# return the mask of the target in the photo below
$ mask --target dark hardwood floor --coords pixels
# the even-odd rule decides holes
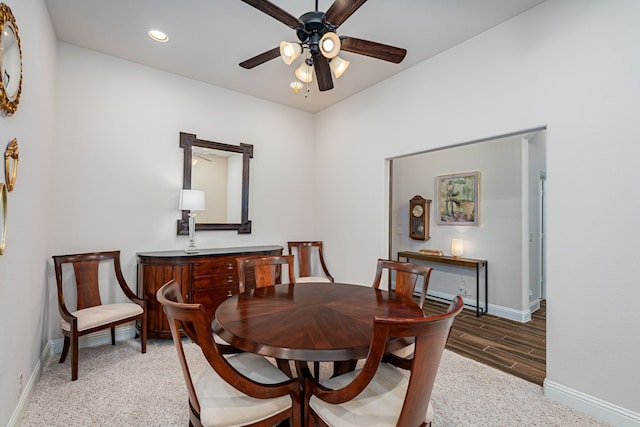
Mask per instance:
[[[446,348],[459,354],[542,386],[546,373],[546,302],[542,300],[541,307],[532,316],[532,320],[526,323],[522,323],[505,319],[491,315],[476,317],[475,310],[466,309],[455,319],[451,334]],[[445,312],[449,304],[427,299],[423,310],[427,315]]]

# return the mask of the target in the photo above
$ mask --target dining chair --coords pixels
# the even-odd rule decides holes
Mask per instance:
[[[63,364],[71,348],[71,358],[72,382],[78,379],[78,343],[79,337],[110,328],[112,345],[115,345],[115,327],[133,321],[141,321],[140,332],[141,352],[146,354],[147,318],[146,300],[136,296],[126,282],[121,271],[120,256],[120,251],[111,251],[53,256],[58,299],[58,305],[61,318],[61,327],[64,338],[63,348],[59,362]],[[113,270],[109,277],[111,281],[116,280],[125,297],[130,301],[118,303],[102,303],[101,290],[111,292],[112,287],[107,285],[107,276],[100,274],[100,264],[108,267],[110,263]],[[72,265],[75,284],[75,309],[69,303],[74,298],[65,298],[65,283],[63,273],[69,270],[63,266],[68,264]],[[70,291],[68,296],[74,293]]]
[[[180,286],[174,279],[162,286],[155,295],[166,314],[186,385],[190,411],[190,425],[197,426],[271,426],[288,419],[293,427],[300,425],[301,411],[301,396],[299,379],[290,378],[262,356],[246,352],[225,356],[214,340],[212,328],[203,304],[184,304]],[[199,372],[192,376],[189,361],[185,353],[181,331],[199,346],[208,364]]]
[[[432,268],[422,265],[382,259],[378,259],[375,277],[372,286],[379,289],[384,269],[395,272],[395,285],[394,289],[389,288],[396,293],[413,299],[415,290],[418,283],[418,279],[422,276],[423,282],[422,291],[418,303],[419,307],[423,308],[424,303],[426,296]]]
[[[255,287],[260,288],[282,283],[282,266],[286,264],[288,275],[288,283],[294,283],[294,276],[293,255],[275,255],[273,256],[263,256],[243,257],[237,258],[238,274],[238,285],[240,293],[245,292],[247,289],[249,274],[253,275]]]
[[[288,253],[295,256],[297,259],[296,267],[297,265],[296,283],[308,282],[333,282],[334,280],[329,272],[324,259],[323,252],[323,241],[287,241]],[[321,268],[323,275],[319,275],[320,273],[319,268]]]
[[[430,401],[438,368],[454,319],[464,307],[461,296],[456,296],[445,314],[421,318],[395,318],[374,316],[374,329],[368,356],[362,368],[321,382],[311,377],[305,378],[304,416],[306,425],[335,426],[421,426],[430,425],[434,417],[434,411]],[[389,337],[413,338],[415,342],[415,356],[410,360],[391,355],[385,356],[385,348]]]

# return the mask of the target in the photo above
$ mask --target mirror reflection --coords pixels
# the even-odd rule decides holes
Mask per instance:
[[[192,170],[191,185],[193,189],[203,190],[205,194],[205,200],[216,202],[207,204],[205,211],[199,212],[196,221],[206,223],[241,223],[242,169],[242,154],[194,146],[192,150]]]
[[[201,190],[205,192],[205,210],[197,212],[195,228],[197,231],[206,230],[236,230],[240,234],[251,234],[251,222],[248,217],[249,195],[249,166],[250,160],[253,156],[253,145],[247,144],[233,145],[199,139],[193,134],[180,132],[180,145],[184,152],[183,189]],[[177,234],[188,234],[188,211],[182,211],[182,217],[178,222]]]
[[[15,32],[11,23],[7,22],[3,28],[1,49],[2,47],[2,56],[1,60],[2,68],[2,80],[6,95],[10,101],[14,101],[17,95],[20,78],[20,53]]]

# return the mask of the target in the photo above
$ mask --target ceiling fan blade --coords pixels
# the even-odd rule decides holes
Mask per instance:
[[[252,6],[257,9],[283,23],[291,28],[296,29],[304,26],[304,23],[297,18],[287,12],[276,5],[267,0],[240,0],[245,3]]]
[[[341,36],[341,50],[371,57],[395,63],[399,63],[403,60],[407,53],[406,49],[396,47],[379,43],[347,36]]]
[[[277,47],[262,53],[256,56],[244,61],[239,64],[242,67],[246,69],[251,69],[268,61],[280,56],[280,49],[281,48]]]
[[[358,8],[364,4],[368,0],[335,0],[325,14],[326,20],[333,25],[337,27],[339,26],[355,12]]]
[[[331,89],[334,87],[333,85],[329,63],[327,59],[322,55],[317,55],[313,57],[315,73],[318,81],[318,86],[320,91],[326,91]]]

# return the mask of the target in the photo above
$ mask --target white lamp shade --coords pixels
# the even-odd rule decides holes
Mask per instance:
[[[205,195],[204,191],[200,190],[196,190],[182,189],[180,195],[179,208],[180,210],[197,211],[201,211],[205,210]]]
[[[289,65],[300,55],[302,51],[302,46],[298,43],[291,43],[283,41],[280,44],[280,54],[284,62]]]
[[[340,78],[340,77],[348,67],[350,63],[350,62],[345,60],[338,56],[336,56],[331,60],[329,64],[331,69],[333,72],[336,79]]]
[[[463,244],[463,240],[461,239],[452,239],[451,244],[451,252],[452,256],[457,257],[459,257],[463,255],[464,251]]]
[[[340,38],[333,32],[329,32],[324,35],[320,41],[319,45],[320,51],[324,57],[331,59],[337,56],[340,50],[341,46]]]
[[[311,82],[313,78],[313,67],[309,65],[305,62],[298,67],[295,72],[296,77],[301,81],[307,83]]]

